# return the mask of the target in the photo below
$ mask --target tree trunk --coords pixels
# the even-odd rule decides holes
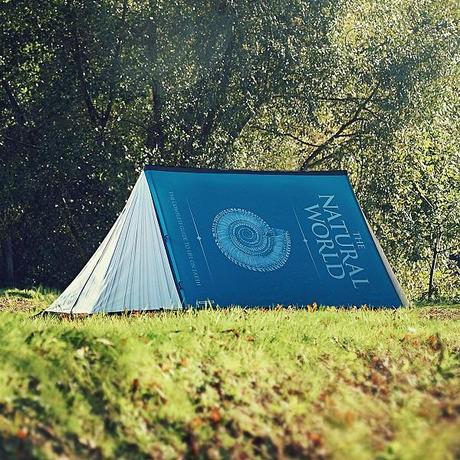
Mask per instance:
[[[11,237],[7,236],[6,237],[3,243],[4,264],[5,272],[5,280],[7,285],[14,286],[14,255],[12,242]]]
[[[162,90],[159,82],[153,80],[151,84],[151,97],[152,105],[150,118],[147,131],[146,145],[151,152],[164,152],[164,133],[162,121]]]
[[[430,270],[429,279],[428,291],[427,296],[428,300],[432,300],[432,299],[434,292],[434,276],[438,254],[438,249],[439,239],[440,238],[436,237],[434,242],[433,251]]]

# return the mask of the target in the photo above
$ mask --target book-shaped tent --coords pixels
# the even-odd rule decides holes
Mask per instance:
[[[65,313],[83,313],[137,311],[198,307],[205,305],[250,307],[284,305],[303,306],[311,304],[342,306],[379,306],[396,307],[406,304],[404,295],[360,208],[345,172],[274,172],[228,171],[146,167],[135,185],[124,209],[105,239],[80,273],[47,311]]]

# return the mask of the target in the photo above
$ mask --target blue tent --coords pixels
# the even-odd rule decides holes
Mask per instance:
[[[363,305],[396,307],[406,304],[406,299],[388,263],[359,206],[346,173],[341,171],[319,172],[228,171],[154,167],[146,167],[139,178],[122,213],[102,244],[77,277],[48,310],[53,312],[80,313],[173,309],[206,305],[226,306],[237,305],[248,307],[283,305],[303,306],[313,304],[343,306]]]

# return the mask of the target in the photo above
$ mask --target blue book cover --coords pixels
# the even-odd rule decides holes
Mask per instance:
[[[312,304],[344,306],[361,305],[396,307],[404,304],[404,297],[378,244],[371,233],[345,172],[301,173],[196,170],[153,167],[147,167],[145,171],[176,282],[184,304],[194,306],[208,302],[221,306],[257,306],[290,305],[303,306]]]

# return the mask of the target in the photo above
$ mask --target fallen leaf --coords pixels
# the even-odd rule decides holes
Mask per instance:
[[[134,378],[131,385],[131,389],[132,393],[134,393],[139,389],[140,383],[139,379],[138,378]]]
[[[356,418],[355,414],[351,411],[347,411],[345,414],[345,420],[348,425],[352,425],[354,422]]]
[[[430,347],[433,351],[440,351],[442,348],[442,342],[440,338],[439,334],[435,334],[428,337],[427,342]]]
[[[314,446],[321,446],[323,443],[323,439],[321,434],[319,433],[313,432],[309,432],[307,435],[308,439],[311,441]]]
[[[78,349],[77,349],[75,353],[78,359],[84,359],[87,349],[87,347],[83,347]]]
[[[97,341],[95,342],[98,342],[108,346],[113,346],[113,343],[109,340],[105,338],[99,338],[95,340]]]
[[[159,396],[162,402],[165,403],[167,402],[167,398],[166,396],[161,389],[157,386],[156,385],[155,390]]]
[[[21,440],[23,440],[27,438],[28,434],[28,429],[24,427],[22,428],[21,428],[17,431],[16,436]]]
[[[168,372],[169,371],[171,367],[170,364],[166,363],[162,363],[160,364],[159,365],[160,369],[165,372]]]
[[[195,429],[199,427],[203,424],[203,420],[199,417],[196,417],[191,420],[190,425],[193,429]]]
[[[212,408],[209,414],[209,418],[212,422],[217,423],[219,423],[221,420],[221,414],[218,408]]]

